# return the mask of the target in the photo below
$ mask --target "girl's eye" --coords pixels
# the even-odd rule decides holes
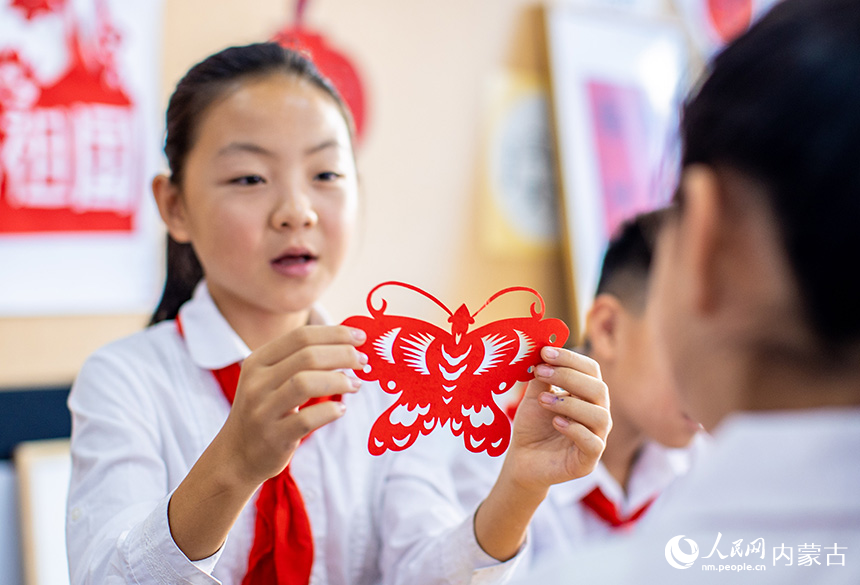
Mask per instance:
[[[323,181],[326,182],[333,181],[341,177],[341,175],[335,172],[329,171],[319,173],[315,176],[315,180]]]
[[[246,176],[237,177],[229,181],[232,184],[247,186],[254,185],[265,183],[265,179],[258,175],[244,175]]]

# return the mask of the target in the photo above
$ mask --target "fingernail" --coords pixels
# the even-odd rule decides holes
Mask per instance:
[[[554,368],[545,364],[541,364],[537,366],[535,371],[536,375],[544,378],[548,378],[552,376],[554,372]]]
[[[360,364],[365,366],[368,362],[369,360],[368,355],[362,352],[359,352],[359,356],[358,356]]]
[[[367,336],[363,330],[355,328],[352,328],[351,333],[352,336],[355,340],[363,343],[366,340]]]
[[[340,412],[343,413],[346,411],[346,406],[342,401],[338,401],[340,402],[337,402]]]
[[[553,423],[558,427],[562,428],[566,428],[570,425],[570,421],[569,420],[565,418],[560,416],[557,416],[553,418]]]
[[[362,384],[362,381],[354,378],[350,380],[352,387],[356,390],[360,389]]]
[[[553,359],[558,358],[560,354],[558,350],[554,347],[550,346],[545,346],[542,351],[542,354],[545,359]]]
[[[557,398],[552,393],[544,392],[539,395],[539,401],[545,404],[552,404],[556,402]]]

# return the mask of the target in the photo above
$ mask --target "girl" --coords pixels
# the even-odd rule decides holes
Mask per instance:
[[[226,49],[193,67],[178,85],[168,107],[165,149],[172,175],[155,177],[152,190],[170,236],[167,284],[151,328],[99,350],[83,367],[71,393],[73,469],[66,530],[72,583],[288,583],[292,584],[461,583],[496,581],[507,574],[521,550],[528,521],[550,484],[587,474],[595,467],[610,425],[607,394],[594,362],[567,351],[547,348],[517,420],[507,458],[495,485],[475,514],[458,512],[446,474],[406,455],[371,457],[364,446],[373,419],[383,411],[380,394],[342,372],[363,366],[368,358],[354,349],[364,341],[364,332],[328,324],[316,302],[343,262],[355,220],[358,191],[348,112],[328,82],[301,56],[271,43]]]

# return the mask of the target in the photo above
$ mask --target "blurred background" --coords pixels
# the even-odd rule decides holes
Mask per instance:
[[[591,293],[606,238],[623,218],[668,201],[674,186],[677,145],[673,136],[678,104],[710,55],[771,4],[772,0],[596,0],[535,2],[531,0],[221,0],[164,0],[133,4],[119,0],[0,0],[0,493],[0,584],[55,583],[65,578],[34,569],[47,563],[30,548],[34,540],[51,549],[51,537],[33,533],[62,526],[62,518],[33,519],[34,482],[62,471],[62,448],[59,467],[38,468],[39,452],[19,450],[17,473],[12,458],[16,447],[29,441],[68,437],[69,423],[64,398],[80,364],[95,348],[144,326],[159,296],[163,277],[163,232],[150,199],[149,180],[166,167],[160,152],[165,105],[175,84],[191,65],[225,46],[271,39],[302,43],[330,65],[359,121],[358,159],[363,213],[352,255],[323,302],[336,321],[365,311],[366,294],[381,281],[401,280],[423,288],[454,310],[464,302],[474,311],[496,291],[511,286],[531,287],[544,297],[548,316],[564,318],[576,333],[580,314]],[[435,305],[397,292],[397,311],[431,320],[440,318]],[[524,314],[531,300],[520,296],[496,312]]]

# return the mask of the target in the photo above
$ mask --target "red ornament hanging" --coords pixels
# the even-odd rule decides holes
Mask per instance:
[[[295,9],[295,22],[279,31],[273,36],[272,40],[284,46],[307,54],[324,76],[330,80],[349,109],[355,126],[356,141],[360,143],[365,134],[367,119],[367,107],[365,93],[359,73],[348,57],[330,45],[323,35],[306,29],[302,23],[307,0],[298,0]]]
[[[728,43],[745,31],[751,24],[753,13],[752,0],[707,0],[709,18],[715,30],[723,43]]]
[[[534,289],[522,287],[507,288],[495,294],[477,311],[471,314],[465,304],[453,312],[433,296],[417,287],[402,282],[390,281],[378,285],[368,293],[367,306],[372,317],[354,316],[345,320],[343,324],[366,331],[367,341],[358,349],[368,355],[369,363],[355,374],[363,380],[379,382],[383,390],[392,394],[400,394],[395,403],[379,416],[372,428],[368,441],[370,454],[379,455],[388,450],[398,451],[410,447],[420,434],[426,435],[448,422],[454,436],[463,435],[466,448],[475,453],[486,452],[492,456],[500,456],[507,449],[510,439],[510,423],[507,416],[494,401],[493,395],[505,392],[517,383],[533,379],[533,367],[542,362],[539,351],[546,345],[561,347],[569,336],[569,328],[559,319],[543,319],[545,309],[543,300]],[[450,332],[420,319],[386,313],[387,303],[383,298],[380,309],[373,306],[372,299],[375,292],[384,286],[399,286],[421,294],[434,302],[449,315]],[[531,306],[530,316],[498,320],[470,330],[477,314],[501,295],[518,291],[531,292],[539,300]]]

